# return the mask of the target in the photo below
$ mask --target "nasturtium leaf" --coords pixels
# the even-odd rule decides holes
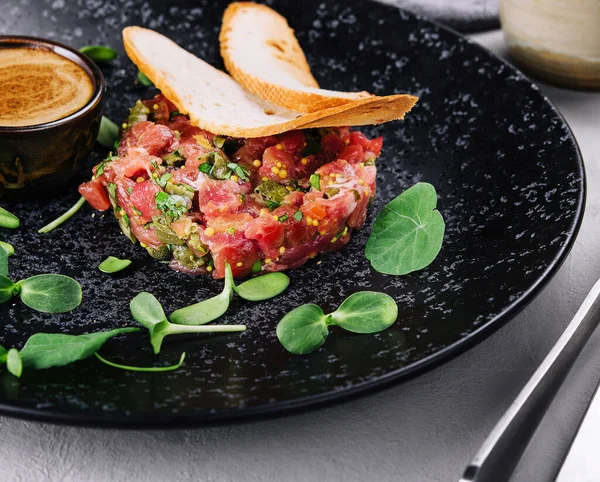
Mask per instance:
[[[305,304],[294,309],[285,315],[278,324],[276,330],[276,334],[279,340],[286,350],[294,354],[306,354],[314,351],[324,344],[328,334],[327,318],[320,307],[314,304]]]
[[[6,363],[8,352],[4,347],[0,346],[0,364],[2,364]]]
[[[108,360],[102,357],[99,353],[95,353],[95,356],[103,363],[112,367],[117,368],[128,371],[145,372],[161,372],[172,371],[178,369],[182,365],[185,358],[185,352],[183,352],[180,357],[179,362],[176,364],[167,366],[147,367],[132,366],[115,363]]]
[[[8,276],[9,272],[8,265],[8,254],[2,246],[0,246],[0,275],[4,276]]]
[[[397,318],[398,310],[396,302],[389,295],[380,292],[366,291],[355,293],[344,300],[337,310],[332,313],[329,324],[334,324],[348,331],[356,333],[374,333],[384,330],[393,324]]]
[[[433,186],[427,183],[418,183],[397,197],[385,206],[376,219],[365,249],[365,256],[370,261],[373,268],[380,272],[395,275],[402,275],[422,269],[430,264],[440,251],[444,234],[445,225],[440,212],[436,210],[437,200],[436,192]]]
[[[14,229],[20,227],[20,222],[19,218],[10,212],[0,206],[0,227],[5,228]]]
[[[133,261],[125,259],[121,259],[112,256],[108,256],[97,268],[104,273],[109,273],[107,274],[118,272],[124,269],[129,266]]]
[[[234,282],[230,266],[226,263],[225,270],[225,282],[223,290],[220,294],[208,299],[177,310],[171,314],[170,319],[174,324],[189,325],[202,325],[210,322],[222,316],[228,309],[233,293]]]
[[[116,141],[118,141],[119,135],[119,129],[117,125],[105,116],[102,116],[98,135],[97,140],[101,145],[108,149],[112,149]]]
[[[251,301],[260,301],[275,297],[284,291],[288,286],[290,282],[288,275],[278,272],[270,273],[250,279],[234,287],[235,292],[243,299]]]
[[[7,368],[10,373],[17,377],[21,376],[23,368],[22,356],[16,348],[11,348],[8,352],[6,362]]]
[[[96,62],[104,62],[112,60],[118,57],[117,51],[111,48],[106,46],[96,45],[90,45],[88,46],[84,46],[79,49],[81,53],[86,55]]]
[[[31,308],[41,312],[52,313],[61,313],[70,311],[79,306],[82,300],[82,292],[80,284],[77,281],[70,277],[58,274],[41,274],[20,281],[16,284],[19,287],[21,300]]]
[[[12,282],[9,278],[3,275],[0,275],[0,303],[3,303],[11,299],[15,295],[16,284]]]
[[[15,251],[13,246],[10,244],[6,242],[0,241],[0,247],[3,248],[7,255],[8,256],[9,256],[13,255]]]
[[[42,369],[66,365],[90,357],[101,348],[108,339],[120,334],[136,332],[139,328],[127,327],[81,335],[36,333],[29,338],[21,351],[21,355],[24,366],[36,369]]]

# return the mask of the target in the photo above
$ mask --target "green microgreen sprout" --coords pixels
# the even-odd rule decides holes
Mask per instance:
[[[134,327],[128,327],[80,335],[37,333],[31,336],[20,351],[15,348],[9,350],[6,358],[7,370],[15,376],[20,378],[23,368],[40,369],[63,366],[89,357],[96,353],[104,344],[107,340],[119,334],[140,331]]]
[[[87,46],[84,46],[79,49],[80,52],[86,55],[91,58],[95,62],[105,62],[110,61],[116,59],[118,55],[117,51],[109,47],[100,45],[91,45]]]
[[[20,222],[19,218],[4,208],[0,207],[0,227],[4,228],[15,229],[20,226]]]
[[[98,267],[99,270],[107,274],[119,272],[129,266],[133,261],[126,259],[122,259],[112,256],[108,256]]]
[[[72,207],[60,216],[38,230],[38,233],[43,234],[47,233],[53,230],[62,224],[69,219],[81,209],[86,201],[84,197],[81,197]]]
[[[103,363],[107,365],[112,367],[117,368],[128,371],[143,372],[163,372],[172,371],[177,369],[181,367],[185,358],[186,354],[185,352],[182,353],[179,360],[177,364],[166,366],[150,367],[146,367],[132,366],[115,363],[108,360],[104,358],[97,352],[93,355]]]
[[[167,318],[161,305],[157,299],[151,294],[146,292],[141,292],[133,298],[130,304],[131,313],[135,320],[149,330],[150,340],[154,353],[159,354],[164,336],[176,334],[207,333],[241,332],[246,330],[246,325],[204,325],[200,326],[196,325],[187,325],[171,323]],[[194,314],[188,312],[189,316]],[[202,309],[199,314],[202,315]]]
[[[0,241],[0,247],[6,252],[7,256],[10,256],[14,254],[16,252],[15,251],[14,247],[10,244],[6,242]]]
[[[285,315],[278,324],[276,330],[277,337],[287,351],[294,354],[307,354],[316,350],[324,344],[329,332],[329,326],[333,325],[354,333],[374,333],[385,330],[397,320],[398,309],[396,303],[390,296],[384,293],[369,291],[356,292],[344,300],[337,310],[329,314],[325,314],[321,308],[314,304],[305,304],[294,309]]]

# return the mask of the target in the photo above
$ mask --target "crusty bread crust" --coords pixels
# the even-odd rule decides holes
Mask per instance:
[[[372,97],[311,113],[305,114],[278,106],[246,91],[229,76],[196,57],[159,33],[138,27],[126,27],[123,32],[124,47],[129,57],[166,97],[173,102],[181,113],[188,114],[193,124],[212,133],[246,138],[273,135],[295,129],[311,127],[331,127],[349,125],[355,126],[380,123],[403,118],[417,101],[416,97],[404,94],[381,97]]]
[[[229,5],[225,11],[219,37],[221,54],[227,69],[234,79],[251,92],[280,106],[302,112],[314,112],[347,104],[356,100],[374,97],[367,92],[337,92],[320,89],[311,72],[304,53],[286,19],[269,7],[251,2],[237,2]],[[252,62],[253,73],[241,65],[247,58]],[[279,77],[279,81],[273,81],[275,76]],[[259,50],[261,55],[256,55]]]

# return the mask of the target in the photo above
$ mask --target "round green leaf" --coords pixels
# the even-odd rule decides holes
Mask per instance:
[[[21,355],[16,348],[12,348],[8,351],[6,363],[8,371],[12,374],[18,378],[22,375],[23,365]]]
[[[433,186],[427,183],[418,183],[401,194],[385,206],[376,219],[365,249],[365,257],[371,261],[373,268],[380,272],[395,275],[401,275],[422,269],[430,264],[440,251],[444,235],[445,225],[441,214],[436,210],[437,198],[436,192]]]
[[[5,209],[0,207],[0,227],[14,229],[20,227],[20,222],[19,218],[10,212]]]
[[[117,51],[111,48],[106,46],[96,45],[92,45],[88,46],[80,47],[80,52],[86,55],[96,62],[102,62],[109,61],[115,59],[118,55]]]
[[[369,291],[362,291],[349,296],[331,316],[329,324],[334,324],[346,330],[356,333],[374,333],[384,330],[390,326],[396,321],[398,312],[397,305],[393,298],[384,293]]]
[[[103,272],[108,274],[117,272],[122,270],[129,266],[133,261],[125,259],[120,259],[112,256],[108,256],[98,267],[99,270]]]
[[[286,350],[294,354],[306,354],[314,351],[323,345],[328,335],[328,328],[326,322],[326,317],[320,307],[314,304],[306,304],[294,309],[284,316],[277,326],[276,331],[277,337]]]
[[[15,292],[16,284],[12,282],[9,278],[3,275],[0,275],[0,303],[4,303],[13,297]]]
[[[31,308],[41,312],[52,313],[60,313],[70,311],[78,307],[82,300],[82,292],[80,284],[72,278],[58,274],[41,274],[18,282],[17,284],[20,288],[20,296],[22,301]]]
[[[289,277],[282,273],[278,272],[274,273],[271,273],[256,277],[244,282],[237,286],[234,286],[234,289],[241,298],[252,301],[260,301],[275,297],[284,291],[288,286],[290,282]]]

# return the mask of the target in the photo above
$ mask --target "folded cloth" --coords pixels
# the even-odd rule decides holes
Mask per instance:
[[[375,0],[380,2],[408,9],[437,21],[457,30],[464,33],[470,33],[494,29],[499,27],[498,14],[498,6],[499,0]]]

